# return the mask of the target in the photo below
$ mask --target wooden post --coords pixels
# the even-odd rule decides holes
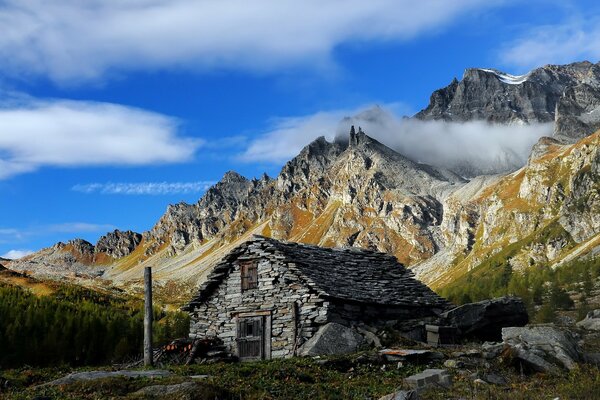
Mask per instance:
[[[152,301],[152,284],[151,267],[145,267],[144,275],[145,293],[145,303],[144,326],[144,365],[149,366],[153,365],[152,331],[153,314]]]

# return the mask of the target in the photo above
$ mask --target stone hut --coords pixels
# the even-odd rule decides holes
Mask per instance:
[[[229,253],[212,271],[195,296],[183,309],[191,313],[190,337],[195,338],[220,338],[230,353],[242,359],[268,359],[302,354],[302,346],[327,326],[379,326],[400,320],[412,320],[436,316],[448,308],[449,303],[413,277],[412,273],[398,262],[396,258],[387,254],[355,248],[325,248],[276,240],[259,236],[255,236]]]

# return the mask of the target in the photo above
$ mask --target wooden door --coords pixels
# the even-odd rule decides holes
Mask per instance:
[[[246,317],[238,319],[237,328],[237,334],[238,356],[240,360],[264,359],[264,320],[263,316],[257,316],[255,317]]]

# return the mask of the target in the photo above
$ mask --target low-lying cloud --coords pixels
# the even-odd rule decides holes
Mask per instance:
[[[128,183],[97,183],[81,184],[73,186],[71,190],[88,194],[97,193],[101,194],[124,195],[162,195],[181,194],[198,193],[206,190],[216,182],[212,181],[198,181],[196,182],[150,182]]]
[[[47,76],[62,83],[100,78],[111,71],[172,68],[215,69],[229,68],[268,71],[286,65],[318,66],[331,64],[331,54],[336,46],[351,41],[375,41],[406,40],[421,34],[429,34],[469,13],[502,5],[508,0],[423,0],[416,2],[408,0],[350,0],[338,1],[302,0],[221,0],[217,1],[179,0],[131,0],[113,1],[91,0],[7,0],[0,4],[0,65],[3,71],[21,77],[26,73]]]
[[[282,163],[297,155],[307,143],[320,136],[324,136],[329,140],[333,140],[338,124],[343,117],[348,114],[348,110],[337,110],[326,112],[321,112],[306,116],[299,117],[279,118],[273,120],[271,129],[249,142],[247,149],[239,157],[242,161],[251,162],[261,162]]]
[[[198,139],[189,138],[178,135],[178,120],[164,115],[135,108],[115,104],[94,102],[57,100],[45,101],[29,99],[0,105],[0,179],[35,170],[45,166],[63,167],[112,165],[129,166],[182,162],[191,159],[203,142]]]
[[[540,137],[552,135],[552,124],[509,125],[493,124],[482,121],[459,123],[439,121],[423,121],[412,119],[401,118],[383,108],[375,107],[340,121],[340,115],[346,111],[336,111],[280,120],[274,128],[252,142],[241,156],[242,160],[281,163],[297,155],[304,145],[320,136],[324,136],[331,141],[337,136],[347,135],[351,125],[361,126],[365,133],[415,161],[451,170],[466,176],[504,172],[517,169],[525,164],[532,147]]]

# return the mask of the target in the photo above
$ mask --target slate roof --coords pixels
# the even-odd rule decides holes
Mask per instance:
[[[183,310],[191,310],[193,306],[204,302],[229,272],[235,260],[249,249],[267,257],[274,255],[281,259],[309,285],[324,297],[362,303],[386,305],[399,305],[421,307],[425,306],[447,308],[450,304],[414,277],[413,273],[398,262],[394,256],[385,253],[355,248],[328,248],[276,240],[256,235],[252,240],[246,242],[229,253],[214,269],[200,288],[198,293]]]

